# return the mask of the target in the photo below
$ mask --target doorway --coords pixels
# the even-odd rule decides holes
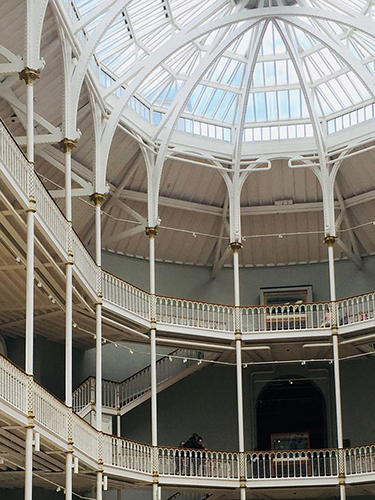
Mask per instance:
[[[271,435],[281,433],[308,433],[310,450],[327,447],[326,414],[324,396],[319,388],[310,380],[291,376],[290,378],[285,378],[269,382],[259,395],[257,403],[257,441],[259,450],[271,450]]]

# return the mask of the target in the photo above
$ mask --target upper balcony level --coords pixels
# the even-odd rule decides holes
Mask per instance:
[[[40,253],[44,253],[49,262],[44,271],[48,274],[57,273],[49,281],[65,280],[57,261],[66,262],[69,252],[74,254],[75,295],[82,306],[93,316],[92,304],[96,301],[98,292],[102,294],[105,316],[114,324],[120,319],[137,334],[149,328],[151,316],[151,303],[155,301],[156,319],[159,334],[174,343],[172,339],[202,339],[230,344],[236,331],[242,331],[244,341],[290,339],[328,338],[333,324],[337,324],[341,335],[370,331],[375,327],[375,291],[333,302],[320,302],[280,306],[255,306],[237,307],[156,295],[155,297],[98,267],[62,213],[4,125],[0,123],[0,145],[1,175],[3,186],[1,200],[4,210],[14,215],[13,222],[9,222],[9,228],[13,224],[13,231],[25,231],[24,213],[28,206],[30,195],[36,199],[36,242]],[[8,237],[7,248],[17,261],[17,242]],[[62,303],[65,298],[61,290],[60,297]]]

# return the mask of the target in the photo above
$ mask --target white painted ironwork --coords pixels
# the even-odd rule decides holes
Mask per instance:
[[[164,476],[195,477],[233,479],[239,479],[239,453],[234,452],[179,448],[159,447],[159,475]]]
[[[152,447],[144,444],[131,441],[115,436],[103,435],[103,453],[104,463],[118,468],[150,474],[152,473]]]
[[[89,285],[93,291],[96,291],[97,271],[97,267],[94,261],[75,232],[72,232],[72,247],[74,258],[74,263],[77,267],[82,275]]]
[[[67,222],[64,216],[57,206],[45,187],[36,174],[34,174],[34,187],[37,213],[44,223],[47,229],[51,231],[56,240],[65,251],[67,246]]]
[[[375,318],[375,291],[370,293],[337,301],[337,313],[339,326],[354,324],[364,322]]]
[[[242,329],[243,333],[263,332],[272,331],[289,331],[308,330],[324,328],[330,328],[331,324],[331,304],[327,302],[315,303],[296,305],[285,305],[246,307],[242,307]]]
[[[74,411],[78,413],[89,404],[91,404],[91,402],[95,402],[95,390],[96,386],[94,377],[90,377],[84,381],[73,393],[73,407]]]
[[[0,119],[0,158],[5,167],[17,183],[23,193],[26,195],[28,194],[28,169],[27,167],[28,163],[26,157],[19,148],[15,141],[3,122]]]
[[[320,477],[338,477],[338,450],[334,449],[324,449],[322,450],[277,451],[271,452],[256,452],[246,453],[246,475],[247,479],[282,479]]]
[[[156,296],[157,323],[171,325],[188,326],[195,328],[202,328],[208,330],[230,332],[234,332],[234,308],[229,306],[207,303],[175,298]]]
[[[375,472],[375,445],[366,445],[360,447],[350,448],[344,449],[345,457],[345,474],[348,476],[361,474],[365,474]]]
[[[28,379],[27,375],[5,358],[4,356],[0,355],[0,388],[1,392],[0,394],[2,399],[16,408],[25,414],[27,413],[27,391]]]
[[[34,384],[34,389],[33,408],[35,416],[35,421],[38,422],[47,429],[53,432],[65,440],[67,436],[68,408],[61,402],[38,384]]]
[[[73,413],[73,438],[74,446],[81,451],[87,454],[91,458],[97,460],[98,456],[98,445],[99,433],[89,424],[82,419],[77,415]]]
[[[149,320],[149,294],[135,287],[115,276],[107,272],[103,271],[102,277],[103,295],[103,299],[116,305],[145,319]]]

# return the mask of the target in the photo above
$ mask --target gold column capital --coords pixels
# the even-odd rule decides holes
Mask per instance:
[[[67,138],[63,138],[59,143],[60,149],[61,149],[63,153],[68,154],[66,153],[71,153],[74,148],[76,147],[77,143],[77,141],[72,139]]]
[[[332,247],[337,240],[338,239],[337,236],[329,235],[327,235],[322,241],[330,247]]]
[[[158,232],[158,228],[156,227],[146,227],[145,230],[146,235],[150,237],[151,238],[155,238],[157,236]]]
[[[97,206],[97,205],[101,206],[104,203],[106,196],[107,195],[95,192],[90,196],[90,200]]]
[[[40,78],[40,70],[33,69],[28,67],[25,67],[20,73],[19,71],[19,76],[20,80],[24,80],[27,86],[28,85],[32,85],[34,84],[36,80]]]
[[[243,248],[243,244],[242,243],[238,241],[234,241],[234,242],[229,243],[228,247],[235,253],[237,253]]]

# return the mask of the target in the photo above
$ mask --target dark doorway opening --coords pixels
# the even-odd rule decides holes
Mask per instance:
[[[319,449],[327,446],[326,417],[324,396],[318,387],[310,380],[292,377],[289,379],[275,380],[267,384],[259,396],[257,404],[257,441],[259,450],[271,450],[271,435],[278,433],[309,433],[309,449]]]

